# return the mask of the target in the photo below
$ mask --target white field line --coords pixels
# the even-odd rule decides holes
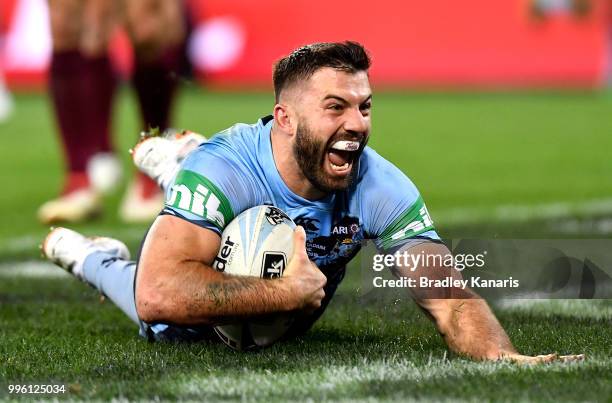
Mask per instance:
[[[606,300],[590,300],[568,299],[512,299],[508,298],[497,301],[495,305],[498,309],[506,311],[521,312],[538,313],[550,315],[558,315],[568,317],[572,317],[596,319],[612,319],[612,301]]]
[[[69,273],[49,262],[43,261],[33,261],[17,262],[6,262],[0,264],[0,278],[34,278],[38,279],[53,278],[64,278],[70,276]]]
[[[445,225],[452,224],[464,224],[479,223],[487,221],[500,222],[522,222],[537,219],[550,219],[563,218],[577,216],[587,216],[612,214],[612,198],[606,198],[604,199],[596,199],[580,202],[558,202],[542,204],[524,205],[513,204],[511,205],[501,205],[491,209],[487,208],[463,208],[433,211],[433,220]]]
[[[475,377],[486,376],[497,372],[514,373],[525,371],[522,367],[508,363],[498,362],[477,363],[464,360],[448,360],[437,358],[431,358],[429,363],[419,366],[408,360],[391,357],[386,360],[365,360],[355,365],[333,365],[310,368],[289,373],[284,372],[278,373],[268,370],[245,371],[230,375],[214,373],[200,375],[192,374],[168,381],[168,388],[183,394],[206,396],[213,396],[217,399],[224,397],[233,399],[240,398],[249,400],[267,398],[275,399],[282,395],[278,385],[291,385],[291,393],[305,396],[332,393],[336,394],[351,393],[359,384],[377,382],[425,382],[435,379],[443,379],[449,376],[462,376],[467,382]],[[571,372],[575,366],[602,366],[607,363],[597,360],[569,365],[555,364],[528,369],[535,372]]]
[[[5,254],[12,254],[32,252],[33,251],[38,250],[46,234],[44,233],[37,233],[36,235],[32,234],[25,235],[18,237],[0,241],[0,255]],[[131,228],[125,228],[127,229],[122,229],[110,231],[107,233],[93,233],[83,232],[87,235],[93,235],[110,236],[121,240],[125,242],[138,242],[143,239],[146,230]]]
[[[582,202],[558,202],[545,204],[525,205],[502,205],[492,208],[461,208],[433,211],[433,217],[435,222],[440,225],[474,224],[488,222],[523,222],[536,219],[549,219],[612,214],[612,198],[598,199]],[[0,242],[0,254],[12,254],[28,252],[36,249],[42,241],[40,235],[29,234]],[[112,236],[126,242],[139,242],[144,235],[144,231],[140,229],[128,228],[126,229],[115,229],[109,233],[91,234],[96,235]],[[587,230],[603,234],[612,233],[612,219],[603,219],[595,222],[593,226],[589,226]],[[579,222],[575,222],[558,229],[568,233],[579,233],[582,228]]]
[[[568,219],[552,223],[550,227],[554,232],[566,234],[579,234],[590,233],[602,235],[608,235],[612,234],[612,213],[609,218],[587,219],[578,219],[576,218]]]
[[[33,235],[24,235],[24,236],[13,238],[8,239],[0,243],[0,253],[16,253],[24,251],[28,251],[32,250],[37,247],[41,243],[41,239]]]

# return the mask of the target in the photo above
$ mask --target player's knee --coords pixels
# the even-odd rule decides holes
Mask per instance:
[[[182,34],[175,32],[168,32],[164,33],[159,31],[159,27],[144,27],[137,28],[130,34],[136,57],[142,60],[152,60],[158,57],[168,50],[180,44],[182,40]],[[177,28],[170,28],[169,31],[175,31]]]
[[[78,0],[54,0],[49,2],[49,14],[52,40],[54,50],[58,51],[78,49],[79,45],[82,28],[82,7]]]
[[[155,57],[162,53],[167,49],[180,44],[185,39],[186,31],[181,6],[181,2],[172,0],[147,0],[143,2],[138,2],[138,6],[133,6],[128,9],[128,19],[127,17],[128,31],[137,57],[146,59]]]

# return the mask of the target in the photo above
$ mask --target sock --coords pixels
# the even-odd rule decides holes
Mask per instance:
[[[116,78],[108,55],[103,57],[88,59],[90,93],[89,124],[87,130],[92,130],[93,136],[97,141],[97,152],[110,152],[112,148],[111,133],[110,135],[111,126],[112,100],[113,102],[116,86]]]
[[[138,97],[144,129],[158,128],[162,131],[169,127],[171,111],[177,85],[177,80],[181,59],[181,47],[174,47],[165,51],[161,56],[154,60],[146,61],[137,58],[133,78],[133,83]],[[141,185],[141,196],[146,199],[157,195],[160,191],[159,187],[156,182],[142,173],[138,173],[137,179]]]
[[[177,85],[177,81],[180,65],[180,47],[175,47],[165,51],[161,56],[156,59],[149,61],[142,60],[137,57],[132,81],[138,96],[144,129],[154,128],[158,128],[163,131],[169,126],[171,110]]]
[[[89,178],[86,172],[76,171],[70,171],[67,176],[64,185],[62,192],[62,195],[66,195],[70,193],[84,188],[89,188],[90,184]]]
[[[51,62],[49,84],[52,98],[63,144],[67,158],[68,170],[72,172],[85,172],[88,159],[98,152],[107,152],[111,149],[110,134],[109,130],[111,107],[115,84],[115,80],[108,57],[87,58],[77,51],[54,52]]]
[[[134,285],[136,269],[136,263],[133,261],[127,261],[110,254],[98,251],[91,254],[86,258],[83,264],[83,275],[84,279],[107,297],[118,307],[135,323],[140,327],[141,323],[138,317],[136,310],[134,290]]]

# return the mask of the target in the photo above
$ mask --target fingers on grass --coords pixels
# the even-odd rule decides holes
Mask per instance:
[[[586,358],[584,354],[572,355],[563,355],[561,356],[556,353],[551,353],[553,354],[549,354],[534,356],[530,356],[517,354],[506,356],[505,359],[513,362],[518,364],[529,365],[546,364],[556,362],[561,362],[565,363],[582,361]]]
[[[583,354],[579,354],[575,355],[564,355],[559,357],[559,361],[564,362],[577,362],[584,361],[585,359],[585,355]]]
[[[558,354],[554,353],[551,354],[541,355],[539,355],[533,358],[537,359],[533,362],[535,363],[550,363],[555,361],[559,358]]]

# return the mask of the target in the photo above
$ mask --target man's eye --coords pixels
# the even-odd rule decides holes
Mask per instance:
[[[360,108],[362,110],[370,110],[372,105],[370,104],[372,103],[369,102],[362,104]]]
[[[339,111],[343,109],[342,105],[338,104],[333,104],[328,107],[328,108],[334,110]]]

